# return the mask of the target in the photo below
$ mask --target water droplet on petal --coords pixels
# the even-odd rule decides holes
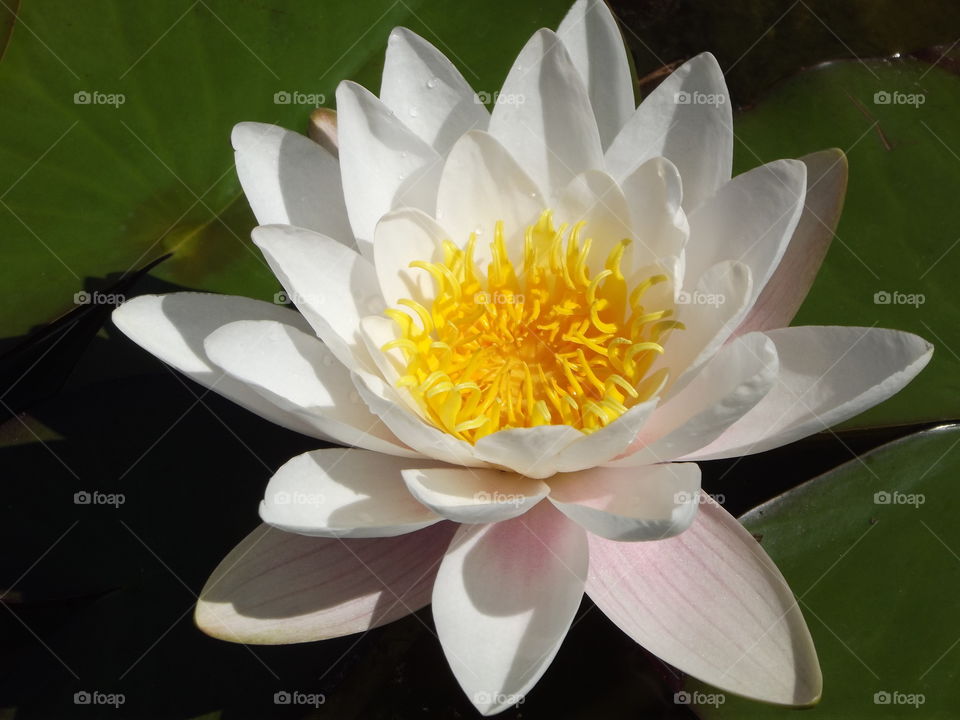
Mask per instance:
[[[435,76],[426,81],[426,87],[429,89],[433,89],[438,86],[439,81]]]
[[[418,109],[415,107],[410,107],[409,110],[409,115],[412,117],[417,117],[419,113]]]

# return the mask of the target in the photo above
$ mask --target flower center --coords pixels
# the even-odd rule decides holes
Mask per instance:
[[[408,299],[397,301],[414,313],[392,308],[385,313],[399,325],[399,338],[384,345],[382,351],[400,350],[406,362],[397,385],[407,389],[426,415],[438,427],[472,444],[485,436],[502,429],[565,423],[588,434],[614,421],[634,405],[650,398],[664,384],[667,369],[649,372],[670,330],[684,328],[671,318],[672,309],[645,308],[642,297],[653,286],[668,280],[662,273],[634,279],[631,287],[620,268],[629,239],[622,240],[607,256],[603,270],[591,276],[588,261],[592,239],[580,237],[584,223],[554,227],[550,210],[525,231],[521,273],[517,273],[507,253],[502,221],[496,224],[488,272],[479,272],[473,259],[478,236],[473,232],[463,250],[445,240],[442,262],[414,261],[410,265],[434,276],[435,297],[423,303]]]

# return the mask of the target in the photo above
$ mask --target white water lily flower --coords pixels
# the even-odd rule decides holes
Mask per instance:
[[[434,46],[404,28],[390,34],[380,98],[350,81],[339,85],[337,133],[321,144],[278,127],[243,122],[232,133],[239,178],[260,224],[252,236],[300,312],[251,299],[189,293],[135,298],[114,313],[116,325],[139,344],[197,381],[279,425],[351,448],[317,450],[289,460],[271,479],[259,512],[265,522],[216,569],[198,603],[196,622],[211,635],[245,643],[298,643],[358,632],[395,620],[432,602],[437,634],[456,678],[479,711],[491,715],[518,701],[543,675],[569,629],[584,592],[628,635],[668,663],[723,690],[775,703],[801,705],[818,700],[822,679],[810,634],[785,580],[755,540],[723,509],[700,492],[699,460],[747,455],[790,443],[857,414],[903,388],[929,361],[932,346],[912,334],[874,328],[789,326],[826,252],[846,187],[846,162],[839,150],[773,162],[731,179],[731,103],[716,59],[705,53],[685,63],[635,108],[627,55],[614,19],[601,1],[578,0],[556,33],[542,29],[522,48],[490,113],[454,67]]]

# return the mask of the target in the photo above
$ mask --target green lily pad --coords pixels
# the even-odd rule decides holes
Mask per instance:
[[[233,168],[230,129],[241,120],[258,120],[303,130],[315,104],[332,105],[337,83],[347,76],[377,89],[387,36],[393,27],[405,24],[445,50],[456,47],[454,58],[476,88],[496,89],[519,48],[536,28],[557,23],[568,6],[566,0],[533,5],[494,0],[478,11],[467,5],[377,0],[361,3],[319,3],[309,0],[236,3],[225,0],[182,0],[143,6],[123,0],[93,0],[80,10],[69,0],[23,1],[18,6],[0,66],[0,134],[15,141],[0,146],[0,228],[5,254],[0,280],[6,294],[0,317],[0,337],[16,336],[73,308],[75,295],[86,278],[133,270],[171,251],[175,254],[155,272],[167,280],[202,289],[269,298],[279,286],[248,237],[255,222],[242,196]],[[0,44],[7,38],[11,12],[0,17]],[[274,101],[277,92],[304,99],[299,105]]]
[[[955,600],[960,594],[960,525],[955,521],[960,508],[955,486],[960,469],[960,426],[952,425],[914,434],[879,448],[755,508],[740,518],[778,565],[797,597],[816,643],[824,678],[823,701],[802,717],[818,720],[866,717],[953,718],[960,703],[960,651]],[[798,717],[796,712],[726,696],[722,704],[704,705],[697,710],[707,720]],[[696,690],[710,694],[710,689],[700,686]]]
[[[735,173],[781,157],[797,157],[825,147],[839,147],[848,154],[850,174],[847,198],[837,235],[808,298],[793,322],[797,325],[851,325],[889,327],[910,331],[926,338],[937,347],[932,363],[899,395],[847,423],[844,428],[915,423],[960,418],[960,308],[955,291],[957,270],[960,266],[960,205],[956,201],[957,179],[960,175],[960,76],[911,60],[837,62],[807,71],[782,84],[755,107],[736,117]]]

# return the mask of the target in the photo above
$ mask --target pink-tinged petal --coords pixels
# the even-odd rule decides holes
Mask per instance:
[[[249,644],[288,644],[320,640],[362,632],[399,619],[429,604],[438,565],[457,527],[446,522],[397,538],[337,540],[289,534],[262,524],[238,544],[215,569],[201,592],[195,612],[195,622],[202,631],[218,639]]]
[[[620,543],[590,535],[590,569],[586,590],[599,609],[634,640],[667,663],[688,674],[725,691],[768,702],[789,705],[809,705],[820,699],[822,678],[813,642],[797,603],[784,578],[757,541],[734,518],[704,494],[700,511],[690,528],[676,537],[649,543]]]
[[[733,457],[761,452],[784,445],[829,428],[874,406],[901,390],[926,366],[932,356],[933,346],[921,337],[905,332],[880,328],[798,326],[769,331],[765,334],[775,343],[780,366],[777,380],[770,392],[752,409],[708,446],[684,456],[682,460],[700,460]]]
[[[666,463],[626,469],[595,468],[577,473],[557,475],[550,479],[550,501],[562,512],[589,532],[611,540],[624,541],[656,541],[679,534],[689,527],[697,512],[700,487],[700,469],[696,463]]]
[[[737,334],[785,327],[789,325],[809,291],[829,248],[842,211],[848,178],[848,165],[846,157],[841,150],[833,149],[813,153],[800,158],[807,168],[806,192],[803,211],[786,251],[750,312],[738,329]]]
[[[468,698],[483,715],[491,715],[521,701],[548,668],[563,641],[581,601],[587,569],[587,534],[553,507],[543,501],[525,515],[491,525],[461,525],[442,562],[433,589],[433,613],[437,632],[451,669]]]
[[[518,474],[486,469],[462,468],[419,468],[403,470],[402,474],[408,490],[422,504],[444,518],[462,523],[486,523],[502,521],[522,515],[547,496],[549,489],[545,483]]]

